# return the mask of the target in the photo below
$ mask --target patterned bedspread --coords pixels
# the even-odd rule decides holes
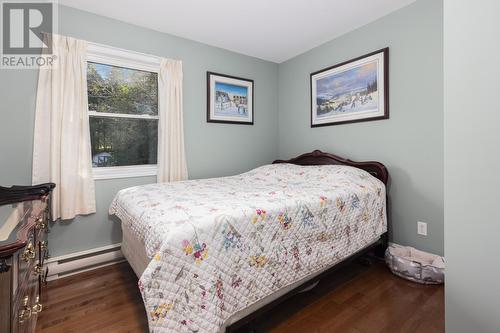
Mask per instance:
[[[332,165],[303,167],[289,164],[265,165],[238,176],[139,186],[121,190],[111,204],[110,213],[118,216],[144,244],[151,261],[139,281],[148,317],[150,332],[224,332],[225,323],[232,315],[284,287],[340,261],[374,241],[387,230],[385,188],[384,184],[364,171],[353,167]]]

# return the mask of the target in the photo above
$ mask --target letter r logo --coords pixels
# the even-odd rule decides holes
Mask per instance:
[[[44,43],[44,33],[51,34],[53,29],[53,3],[47,2],[2,2],[2,48],[3,54],[29,54],[52,53],[52,42]]]

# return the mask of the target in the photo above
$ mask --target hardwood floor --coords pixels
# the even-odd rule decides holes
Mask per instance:
[[[382,263],[376,262],[370,268],[354,263],[347,266],[335,274],[325,278],[313,290],[294,296],[254,322],[253,327],[256,332],[290,333],[361,332],[420,332],[425,333],[444,332],[444,291],[442,286],[422,286],[399,278],[391,274]],[[41,333],[76,332],[147,332],[147,322],[141,296],[137,287],[137,278],[126,262],[50,282],[43,298],[45,306],[38,319],[37,332]],[[248,331],[250,327],[243,327],[240,332]]]

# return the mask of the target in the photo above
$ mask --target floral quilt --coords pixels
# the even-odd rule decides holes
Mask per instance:
[[[276,164],[263,166],[237,176],[139,186],[121,190],[111,204],[110,213],[118,216],[144,244],[151,261],[139,281],[151,332],[223,332],[230,317],[280,289],[335,264],[374,241],[387,230],[385,185],[365,171],[352,167],[335,165],[315,166],[300,166],[288,164]]]

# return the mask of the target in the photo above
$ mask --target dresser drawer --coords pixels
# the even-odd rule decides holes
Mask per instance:
[[[48,254],[46,238],[50,213],[50,194],[55,184],[48,183],[39,185],[26,187],[0,188],[0,193],[4,192],[5,196],[0,196],[0,212],[5,222],[0,237],[0,296],[0,333],[34,333],[38,314],[42,310],[41,295],[42,278],[44,274],[44,261]]]
[[[34,268],[38,260],[39,250],[36,241],[35,232],[31,231],[28,236],[27,244],[18,254],[18,258],[17,262],[18,266],[18,283],[20,286],[23,282],[28,281],[29,275],[32,275],[34,272]]]
[[[39,279],[33,275],[19,290],[18,297],[17,296],[13,307],[14,315],[12,318],[12,327],[17,328],[17,332],[34,332],[34,327],[36,323],[37,316],[43,307],[40,301],[39,295],[40,291]]]
[[[38,218],[31,215],[29,223],[33,226],[28,231],[26,235],[26,245],[17,252],[13,257],[13,264],[17,266],[16,272],[13,276],[13,287],[11,328],[11,332],[34,332],[38,313],[42,310],[42,306],[40,302],[40,296],[41,278],[44,273],[44,261],[47,251],[45,237],[46,231],[45,227],[41,228],[37,228],[34,222]]]

